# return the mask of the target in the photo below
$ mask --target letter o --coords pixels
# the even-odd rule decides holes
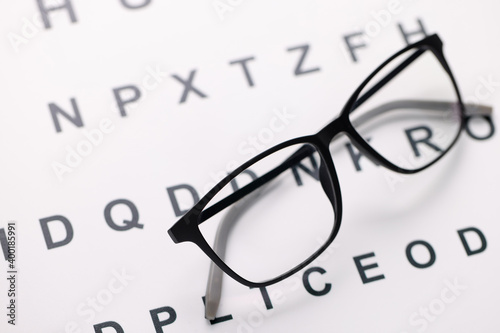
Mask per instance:
[[[370,37],[374,37],[380,33],[381,28],[379,24],[375,21],[371,21],[367,23],[365,27],[365,33]],[[374,29],[374,30],[372,29],[373,27]]]
[[[248,316],[248,322],[254,327],[258,327],[262,325],[264,321],[264,317],[263,316],[260,312],[256,311],[252,311]]]
[[[110,303],[113,299],[113,295],[112,294],[109,290],[105,289],[102,289],[97,295],[97,299],[102,305],[106,305]]]
[[[83,140],[78,143],[76,148],[77,148],[78,153],[82,156],[87,156],[91,154],[93,149],[93,145],[88,141],[87,140]],[[84,151],[84,147],[86,147],[85,149]]]
[[[129,5],[129,1],[125,0],[121,0],[122,5],[127,8],[130,9],[137,9],[142,8],[148,6],[151,2],[151,0],[146,0],[142,2],[144,3],[130,4]]]
[[[258,135],[259,139],[262,143],[266,144],[272,141],[274,137],[274,133],[268,128],[263,128],[259,133]]]
[[[421,240],[417,240],[417,241],[412,242],[407,246],[406,250],[406,254],[407,258],[411,265],[420,269],[427,268],[433,265],[436,259],[436,255],[434,250],[430,244],[426,242]],[[422,245],[427,248],[428,251],[430,256],[429,261],[426,263],[419,263],[413,258],[412,251],[413,247],[417,245]]]
[[[429,307],[430,311],[435,315],[439,315],[444,312],[445,308],[445,305],[442,300],[438,299],[435,299],[430,302]]]

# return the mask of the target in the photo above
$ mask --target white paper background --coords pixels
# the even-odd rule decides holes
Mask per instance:
[[[237,151],[239,145],[268,125],[275,109],[286,110],[296,116],[267,146],[294,137],[312,133],[336,116],[352,91],[380,62],[405,45],[397,26],[400,22],[409,30],[417,28],[416,20],[421,17],[429,33],[438,32],[445,43],[445,52],[466,101],[474,97],[483,77],[499,82],[498,5],[497,1],[400,1],[401,10],[375,37],[367,39],[369,47],[359,50],[360,63],[353,63],[347,56],[342,36],[361,29],[374,20],[372,11],[387,10],[389,1],[251,1],[231,2],[233,9],[221,20],[210,1],[154,2],[140,10],[126,10],[119,1],[104,2],[72,0],[78,21],[73,25],[65,12],[51,14],[52,29],[39,28],[17,52],[9,41],[9,33],[21,35],[23,25],[39,12],[35,0],[6,4],[0,15],[2,61],[0,65],[3,108],[0,114],[0,184],[0,226],[5,228],[8,220],[17,220],[19,239],[18,324],[14,329],[0,312],[0,332],[69,332],[67,323],[74,322],[78,332],[94,332],[92,325],[112,320],[118,322],[126,332],[155,332],[149,310],[167,306],[174,308],[178,317],[164,332],[276,332],[280,331],[391,332],[419,332],[410,322],[411,315],[440,297],[448,282],[456,279],[467,288],[426,328],[427,332],[488,332],[496,330],[499,260],[498,194],[499,178],[498,135],[482,143],[463,136],[448,157],[427,171],[406,178],[391,192],[382,170],[363,160],[364,172],[356,173],[345,148],[335,158],[342,189],[345,214],[337,241],[315,265],[325,268],[327,274],[311,276],[312,284],[319,289],[326,283],[332,283],[330,294],[314,298],[302,287],[301,274],[268,288],[275,308],[267,311],[259,293],[226,278],[220,314],[232,314],[235,319],[212,326],[204,319],[202,300],[209,261],[194,245],[174,245],[165,232],[176,220],[165,188],[188,182],[202,192],[213,173],[224,172],[228,162],[248,159]],[[74,148],[85,138],[83,131],[96,128],[103,117],[111,120],[115,127],[82,163],[59,182],[50,164],[65,161],[67,145]],[[116,232],[104,222],[103,209],[112,199],[127,198],[137,205],[144,229]],[[141,86],[152,68],[164,73],[159,82],[122,119],[116,109],[112,89],[130,84]],[[69,245],[47,251],[38,219],[62,214],[72,222],[75,236]],[[108,287],[114,272],[124,270],[135,278],[91,319],[77,309]],[[438,258],[432,267],[420,270],[408,264],[405,247],[414,240],[424,240],[433,245]],[[79,129],[62,119],[63,132],[56,134],[47,105],[52,102],[69,111],[71,97],[76,98],[85,126]],[[456,231],[471,226],[481,229],[489,243],[485,252],[467,258]],[[384,280],[362,285],[352,257],[375,251],[378,268],[369,273],[386,275]],[[191,93],[186,103],[178,104],[183,88],[171,75],[186,78],[192,69],[198,69],[193,83],[209,97],[204,100]],[[292,75],[300,52],[286,52],[287,48],[307,44],[311,47],[304,67],[321,67],[319,72],[297,77]],[[240,66],[228,62],[250,56],[257,58],[248,64],[256,87],[248,88]],[[499,85],[481,103],[499,107]],[[0,302],[6,304],[7,280],[0,278]]]

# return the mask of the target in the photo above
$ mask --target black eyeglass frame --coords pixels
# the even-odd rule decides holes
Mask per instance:
[[[371,73],[357,88],[344,106],[339,116],[314,135],[305,136],[289,140],[272,147],[249,160],[233,171],[215,186],[178,221],[167,231],[175,243],[186,242],[194,243],[223,271],[231,277],[242,284],[251,287],[265,287],[278,282],[296,273],[316,259],[333,241],[337,235],[340,228],[342,217],[342,200],[339,182],[329,147],[332,140],[339,134],[345,134],[356,148],[366,157],[378,164],[398,173],[409,174],[420,172],[440,160],[455,144],[464,129],[468,130],[465,125],[468,118],[465,113],[465,108],[455,79],[443,53],[443,44],[438,35],[434,34],[404,48],[390,57]],[[242,277],[230,268],[214,251],[204,238],[199,228],[199,224],[262,185],[286,169],[279,171],[276,175],[268,177],[251,188],[247,186],[238,190],[228,197],[233,197],[229,203],[212,211],[210,216],[204,216],[206,206],[222,188],[243,171],[264,158],[278,151],[287,147],[300,144],[312,145],[319,154],[321,159],[320,176],[323,188],[332,205],[335,218],[333,230],[323,245],[307,259],[295,267],[273,279],[261,282],[253,282]],[[459,110],[459,128],[455,137],[449,147],[443,151],[441,155],[425,166],[412,170],[399,167],[390,162],[373,149],[367,141],[363,139],[353,126],[349,116],[352,111],[380,88],[374,87],[359,98],[360,94],[367,85],[377,74],[397,57],[412,49],[429,50],[434,54],[448,75],[456,93]],[[381,81],[386,81],[382,86],[389,81],[420,55],[417,55],[396,72],[392,72]],[[301,157],[297,162],[309,155],[300,153]],[[491,119],[484,118],[491,124]],[[325,170],[329,177],[325,178]],[[272,170],[269,174],[278,169]]]

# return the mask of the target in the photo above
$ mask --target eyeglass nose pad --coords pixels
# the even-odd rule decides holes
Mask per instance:
[[[329,173],[325,164],[322,160],[319,169],[319,179],[323,189],[325,193],[329,199],[332,204],[333,204],[335,200],[334,199],[335,197],[332,186],[332,182]]]

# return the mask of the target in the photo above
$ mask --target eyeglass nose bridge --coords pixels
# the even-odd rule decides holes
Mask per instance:
[[[340,116],[334,120],[318,132],[317,137],[318,139],[325,149],[327,150],[331,143],[344,135],[342,134],[346,135],[349,140],[356,148],[362,154],[374,163],[374,164],[379,165],[380,163],[379,159],[374,156],[371,152],[366,146],[365,141],[356,131],[352,125],[349,119],[349,112],[342,112]]]
[[[323,146],[328,147],[333,140],[337,137],[343,133],[348,133],[350,127],[352,127],[348,118],[342,113],[339,117],[335,119],[327,125],[317,133],[317,138]]]

